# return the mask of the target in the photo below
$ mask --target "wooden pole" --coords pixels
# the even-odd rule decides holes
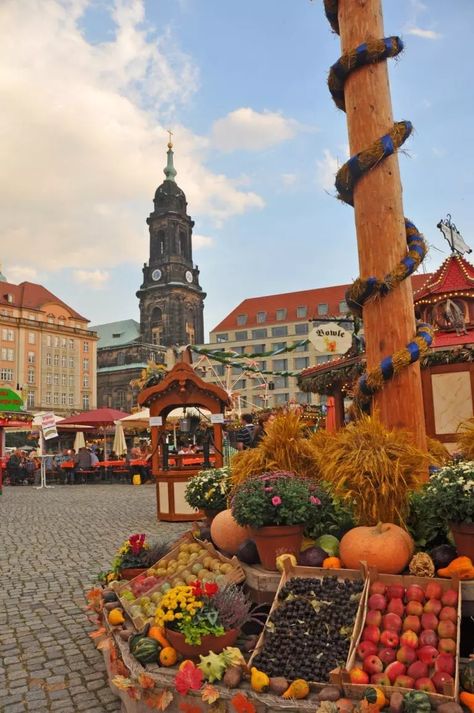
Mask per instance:
[[[382,277],[395,267],[406,252],[406,242],[401,185],[397,155],[386,159],[359,181],[354,192],[354,202],[360,272],[362,278],[373,276]],[[393,124],[387,62],[383,61],[354,71],[345,83],[345,102],[351,155],[369,147],[373,142],[389,131]],[[411,282],[409,278],[384,298],[368,302],[363,311],[363,318],[368,370],[377,366],[381,359],[404,347],[411,341],[415,333],[413,297]],[[414,363],[388,382],[374,398],[373,404],[380,412],[382,422],[388,427],[405,427],[414,433],[417,446],[426,451],[426,437],[419,363]],[[339,0],[339,23],[342,52],[351,50],[369,39],[379,39],[384,37],[381,0]]]

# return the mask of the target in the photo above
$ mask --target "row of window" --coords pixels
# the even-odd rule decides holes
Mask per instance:
[[[324,316],[328,315],[329,309],[329,305],[326,303],[319,303],[316,308],[316,312],[318,316]],[[308,308],[304,305],[296,307],[296,317],[299,319],[307,318],[308,314]],[[281,308],[276,310],[275,317],[277,321],[286,321],[288,312],[286,308]],[[267,321],[267,311],[260,311],[256,313],[256,319],[257,323],[263,323]],[[248,314],[239,314],[237,317],[237,326],[244,326],[247,322]],[[341,300],[339,303],[339,314],[344,314],[348,312],[348,307],[345,300]]]
[[[50,335],[46,335],[46,345],[49,347],[60,347],[74,349],[75,347],[75,339],[67,339],[63,337],[54,336]],[[12,342],[15,340],[14,329],[2,328],[2,340]],[[28,344],[36,344],[36,336],[35,332],[28,332]],[[83,341],[83,352],[89,352],[89,341]]]
[[[62,394],[56,393],[46,392],[45,397],[45,402],[47,405],[51,405],[74,406],[74,394],[71,393],[67,394],[63,392]],[[89,394],[82,394],[82,408],[85,410],[89,409],[90,401]],[[29,397],[32,392],[28,392],[28,397]],[[27,404],[29,405],[35,405],[34,404]]]
[[[257,339],[264,339],[268,338],[269,334],[268,328],[259,328],[248,331],[244,330],[235,332],[235,341],[247,341],[250,337],[252,340]],[[278,326],[270,328],[270,336],[273,338],[288,336],[288,326]],[[309,324],[305,322],[305,323],[294,324],[294,334],[300,336],[308,335],[309,329]],[[221,333],[216,336],[217,343],[220,343],[229,341],[229,333]]]

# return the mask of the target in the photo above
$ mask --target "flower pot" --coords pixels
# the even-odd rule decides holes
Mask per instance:
[[[458,556],[468,556],[474,563],[474,523],[450,523],[450,527],[455,543]]]
[[[187,658],[195,658],[201,655],[207,655],[211,650],[215,653],[220,653],[225,648],[234,644],[240,632],[238,629],[231,629],[221,636],[207,635],[202,637],[200,645],[193,645],[186,643],[184,635],[182,633],[166,628],[166,638],[174,649]]]
[[[219,510],[203,509],[203,511],[207,525],[211,525],[213,520],[219,512],[222,512]]]
[[[282,525],[278,526],[267,526],[251,530],[253,539],[254,539],[262,565],[265,569],[277,572],[276,559],[279,555],[286,554],[293,554],[296,558],[299,553],[303,537],[304,525],[297,525],[287,526]]]
[[[120,570],[120,578],[126,580],[131,580],[141,574],[145,572],[147,568],[125,568]]]

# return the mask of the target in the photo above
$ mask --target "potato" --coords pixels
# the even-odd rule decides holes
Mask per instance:
[[[223,684],[228,688],[232,689],[238,687],[241,681],[242,677],[242,670],[240,666],[230,666],[225,673],[223,679]]]
[[[404,706],[404,697],[402,693],[396,691],[391,694],[390,698],[390,702],[389,713],[402,713]]]
[[[341,698],[342,694],[340,690],[337,686],[325,686],[318,694],[317,699],[320,701],[329,701],[334,702]]]
[[[269,685],[269,691],[277,695],[281,695],[289,688],[289,684],[286,678],[280,677],[274,677],[270,678]]]

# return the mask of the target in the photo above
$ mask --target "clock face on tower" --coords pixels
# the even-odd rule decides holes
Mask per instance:
[[[193,279],[193,277],[192,272],[188,270],[185,274],[185,278],[188,283],[192,283]]]
[[[162,275],[162,273],[160,269],[154,269],[152,273],[151,274],[152,279],[155,281],[159,281]]]

